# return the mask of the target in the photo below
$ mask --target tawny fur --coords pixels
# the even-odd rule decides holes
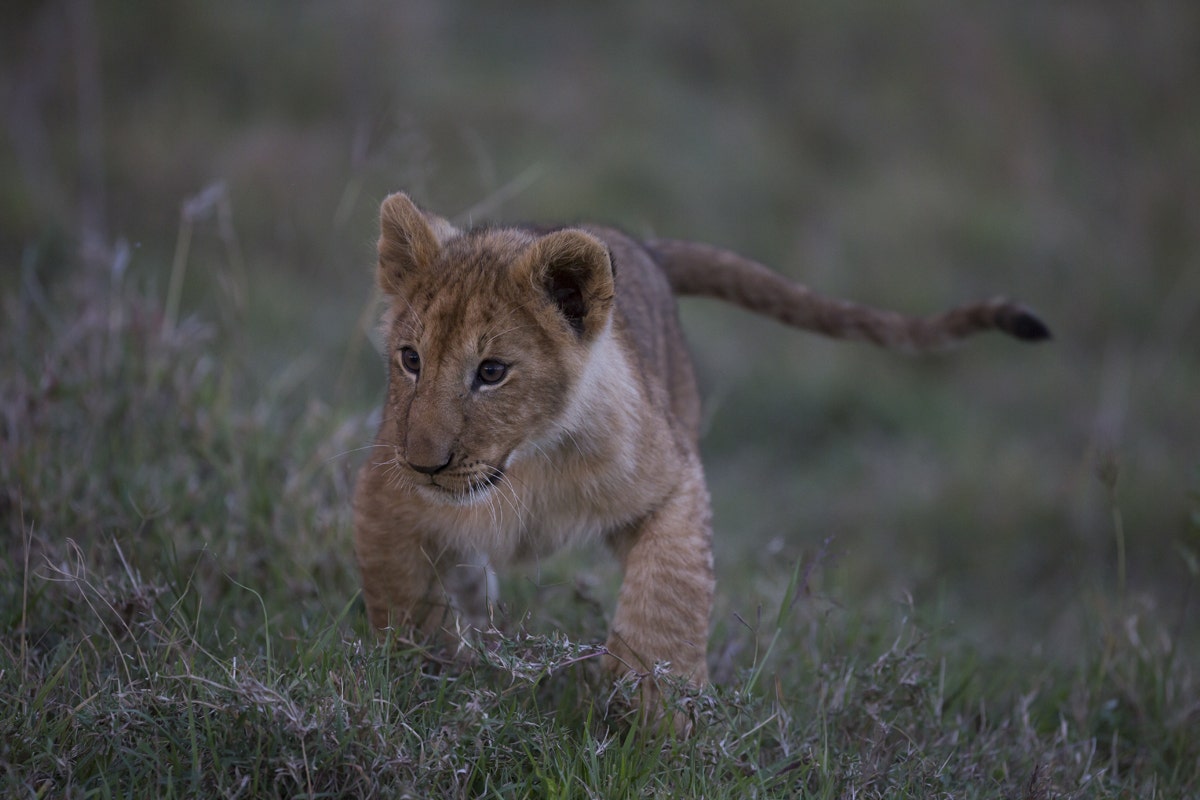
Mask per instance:
[[[499,565],[590,539],[608,542],[625,574],[607,643],[609,670],[646,676],[660,663],[699,686],[707,680],[706,646],[714,586],[709,501],[699,454],[700,401],[676,312],[674,294],[699,294],[724,299],[797,327],[902,349],[934,349],[978,331],[996,328],[1028,340],[1048,337],[1046,327],[1024,308],[1001,299],[967,306],[927,319],[913,319],[821,297],[736,254],[698,244],[670,241],[638,242],[613,229],[586,226],[541,232],[518,228],[460,230],[396,193],[382,203],[377,280],[390,305],[385,316],[390,379],[376,443],[359,476],[354,500],[356,549],[369,619],[376,628],[414,628],[452,641],[465,626],[483,621],[483,610],[466,602],[464,587],[479,587],[483,560]]]

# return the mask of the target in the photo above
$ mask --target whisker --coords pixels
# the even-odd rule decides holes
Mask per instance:
[[[408,297],[403,298],[408,310],[415,322],[414,329],[414,333],[419,336],[425,330],[425,325],[421,316]]]
[[[568,439],[570,440],[578,454],[582,457],[587,457],[582,447],[571,430],[563,427],[563,432]]]
[[[482,499],[488,510],[491,521],[492,528],[499,531],[500,525],[499,516],[501,511],[496,507],[495,502],[494,492],[488,491],[480,493],[479,499]]]
[[[501,498],[507,500],[516,518],[518,530],[524,531],[526,514],[530,512],[528,505],[518,493],[514,481],[506,475],[502,475],[499,482],[500,487],[504,490],[500,494]]]
[[[379,443],[375,443],[344,451],[331,456],[324,461],[325,464],[352,454],[369,450],[376,448],[386,448],[390,445]]]
[[[470,498],[473,504],[477,503],[481,500],[487,508],[487,515],[492,518],[492,528],[498,530],[500,526],[500,522],[494,502],[493,493],[487,489],[480,489],[471,482],[469,486]]]
[[[519,324],[498,332],[486,335],[482,345],[482,349],[486,349],[497,339],[502,335],[527,328],[536,327],[531,324]]]
[[[516,491],[511,480],[504,472],[497,471],[495,482],[494,484],[497,488],[497,493],[500,500],[506,502],[508,506],[516,517],[518,522],[521,523],[523,518],[524,505]]]
[[[411,487],[406,473],[398,459],[393,459],[385,463],[387,470],[384,477],[388,480],[390,488],[398,490],[403,488],[406,489]]]
[[[550,454],[539,444],[535,442],[532,445],[536,453],[544,459],[546,463],[553,467],[555,464]]]

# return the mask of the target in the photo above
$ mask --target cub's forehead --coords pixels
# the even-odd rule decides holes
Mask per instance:
[[[441,249],[442,259],[448,262],[467,263],[477,260],[487,260],[501,262],[508,262],[521,256],[527,248],[536,241],[536,235],[531,231],[521,228],[497,228],[481,227],[469,230],[444,242]]]
[[[519,229],[474,229],[443,243],[435,259],[423,269],[413,275],[409,285],[409,302],[428,306],[449,295],[470,296],[497,292],[513,282],[511,276],[513,268],[524,256],[536,239],[533,235]]]
[[[394,306],[393,326],[402,335],[415,338],[435,337],[441,341],[460,340],[464,342],[483,336],[493,336],[522,327],[530,321],[531,286],[515,279],[512,273],[514,264],[523,257],[535,237],[520,230],[502,229],[471,232],[445,243],[435,263],[421,274],[411,276],[403,296]]]
[[[482,228],[469,231],[443,243],[436,259],[429,269],[430,277],[436,280],[453,281],[457,280],[474,281],[500,280],[507,276],[513,265],[521,259],[536,239],[533,235],[520,229],[505,228],[493,229]]]

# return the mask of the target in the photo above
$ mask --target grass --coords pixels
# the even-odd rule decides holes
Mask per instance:
[[[255,382],[223,349],[238,338],[192,316],[176,320],[122,268],[104,278],[81,273],[48,285],[33,261],[4,299],[3,483],[8,557],[0,566],[0,783],[8,796],[47,796],[916,797],[1183,797],[1200,790],[1200,747],[1194,735],[1200,704],[1186,602],[1174,620],[1129,594],[1123,578],[1079,601],[1085,643],[1070,656],[987,653],[910,602],[881,610],[844,608],[830,543],[790,563],[753,613],[726,612],[737,583],[722,583],[725,609],[713,647],[719,683],[698,695],[679,689],[669,699],[694,716],[696,734],[686,741],[662,739],[620,718],[620,688],[606,685],[594,663],[613,577],[568,557],[509,578],[499,625],[463,664],[438,664],[409,642],[376,642],[365,627],[348,540],[349,475],[356,447],[371,434],[365,416],[264,389],[249,403],[230,387]],[[1103,473],[1113,497],[1114,536],[1123,538],[1115,463]]]

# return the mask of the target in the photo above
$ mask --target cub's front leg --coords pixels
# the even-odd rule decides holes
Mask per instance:
[[[659,664],[669,662],[669,671],[700,687],[707,681],[706,650],[714,588],[709,501],[698,462],[680,488],[669,499],[639,523],[614,537],[612,544],[625,572],[607,645],[609,669],[619,676],[631,671],[643,678],[643,713],[648,717],[657,717],[659,709],[649,707],[657,702],[658,692],[651,678],[645,677]]]
[[[368,462],[360,471],[354,497],[355,550],[363,582],[363,592],[369,621],[378,631],[393,628],[399,631],[417,630],[423,635],[439,639],[445,644],[455,644],[456,623],[453,598],[442,577],[455,563],[453,556],[431,541],[421,530],[419,516],[406,506],[404,494],[397,494],[386,478],[386,466]]]

